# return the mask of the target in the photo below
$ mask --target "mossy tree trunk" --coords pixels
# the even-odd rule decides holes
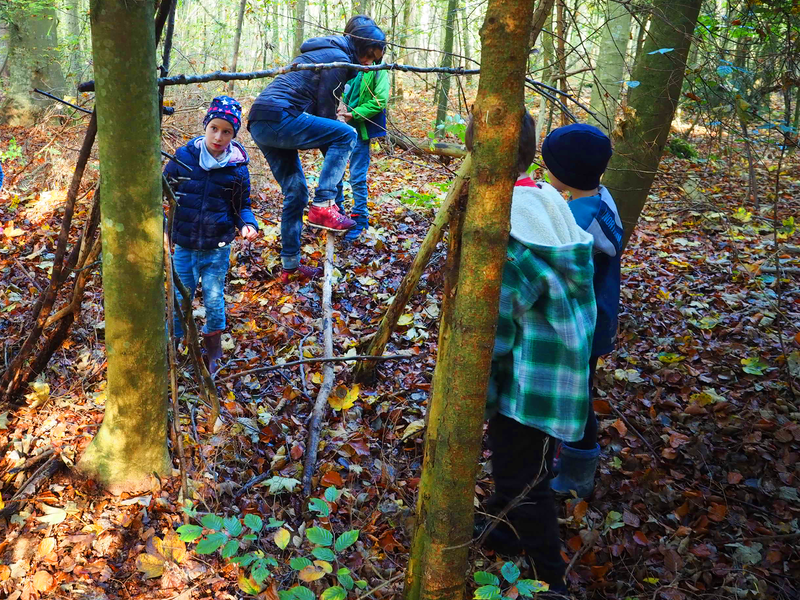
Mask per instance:
[[[0,15],[8,24],[8,49],[7,65],[9,80],[5,93],[6,98],[0,110],[0,121],[15,126],[31,126],[40,112],[53,101],[32,92],[34,87],[61,96],[65,89],[65,80],[59,64],[57,26],[55,7],[46,3],[27,3],[20,0],[9,0],[0,9]]]
[[[628,90],[628,108],[612,134],[614,153],[602,182],[610,190],[618,206],[624,227],[624,243],[626,243],[634,229],[647,198],[659,164],[678,102],[693,32],[703,0],[654,0],[651,22],[643,48],[637,55],[632,71],[631,80],[640,82],[638,86]]]
[[[524,82],[534,4],[531,0],[489,0],[482,32],[482,73],[474,109],[475,145],[469,197],[461,229],[460,246],[451,243],[450,266],[458,268],[455,284],[446,286],[432,399],[428,409],[423,469],[417,502],[415,533],[406,577],[405,600],[459,600],[464,599],[468,554],[473,528],[473,500],[477,463],[481,447],[486,394],[490,370],[502,273],[506,255],[512,190],[516,176],[516,158],[524,105]]]
[[[170,474],[170,462],[167,447],[167,380],[163,254],[163,221],[161,194],[159,123],[156,80],[155,37],[152,0],[92,0],[91,23],[98,122],[98,144],[100,161],[104,297],[108,387],[103,424],[78,464],[81,471],[116,492],[145,486],[151,474]]]

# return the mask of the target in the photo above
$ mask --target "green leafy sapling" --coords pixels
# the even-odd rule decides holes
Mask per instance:
[[[473,576],[479,587],[474,591],[474,600],[508,600],[519,597],[532,598],[534,594],[549,590],[548,584],[540,581],[529,579],[519,579],[521,570],[512,562],[505,562],[500,569],[503,580],[491,573],[484,571],[476,571]]]

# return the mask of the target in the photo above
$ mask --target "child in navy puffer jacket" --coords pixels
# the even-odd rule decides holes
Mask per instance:
[[[178,203],[171,234],[175,246],[173,260],[179,278],[193,297],[198,283],[201,282],[206,315],[206,322],[203,332],[203,345],[212,376],[219,368],[219,362],[222,356],[221,335],[225,327],[224,285],[230,258],[230,246],[238,229],[246,240],[256,238],[258,227],[250,205],[249,157],[243,146],[233,140],[241,126],[241,106],[235,99],[225,96],[214,98],[204,119],[205,135],[192,140],[176,151],[176,158],[189,167],[190,171],[173,161],[168,162],[164,172],[173,187]],[[175,317],[175,338],[181,338],[183,333],[179,318]]]

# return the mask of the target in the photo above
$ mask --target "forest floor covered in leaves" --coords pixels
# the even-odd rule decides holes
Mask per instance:
[[[105,393],[102,292],[98,274],[89,283],[80,319],[42,377],[17,406],[0,407],[0,492],[6,505],[38,470],[55,459],[66,464],[32,494],[23,490],[21,501],[0,525],[0,595],[7,598],[226,599],[261,590],[262,599],[332,600],[399,597],[410,544],[415,496],[420,474],[425,411],[435,364],[445,245],[441,243],[386,352],[408,354],[407,359],[380,363],[376,385],[356,387],[350,365],[336,364],[336,384],[323,433],[312,499],[303,497],[300,484],[308,419],[322,377],[319,363],[243,375],[244,371],[322,354],[320,285],[281,284],[278,278],[280,191],[247,134],[242,135],[252,160],[254,210],[264,228],[254,244],[237,243],[227,289],[229,330],[225,340],[226,365],[216,378],[223,402],[222,427],[209,424],[186,359],[180,360],[181,424],[191,508],[184,510],[178,471],[144,494],[114,498],[69,471],[102,422]],[[564,555],[573,591],[578,598],[798,598],[800,594],[800,473],[797,468],[800,444],[800,256],[782,248],[800,244],[791,219],[800,217],[800,175],[798,155],[785,156],[779,169],[776,148],[762,150],[757,171],[763,196],[761,212],[747,198],[747,168],[740,142],[725,139],[726,148],[699,133],[693,138],[702,160],[664,159],[649,203],[623,258],[622,303],[618,349],[599,365],[596,410],[600,416],[602,459],[593,498],[561,502]],[[60,207],[85,126],[84,119],[21,129],[0,128],[6,183],[0,197],[0,323],[3,369],[26,332],[28,310],[46,284],[60,223]],[[454,168],[398,151],[376,154],[371,168],[372,228],[362,241],[336,250],[334,354],[353,353],[360,339],[372,332],[414,256]],[[423,139],[434,114],[421,94],[407,99],[391,113],[400,130]],[[165,119],[165,148],[172,149],[199,131],[202,108]],[[500,575],[503,558],[473,549],[470,569]],[[306,230],[302,254],[312,262],[321,261],[324,239]],[[490,475],[482,468],[475,490],[479,502],[491,493]],[[311,185],[321,160],[318,152],[303,155]],[[91,192],[79,202],[76,220],[85,218]],[[97,162],[91,164],[84,191],[97,181]],[[778,209],[773,211],[775,186],[779,175]],[[202,105],[200,97],[185,99],[185,106]],[[776,259],[788,272],[775,273]]]

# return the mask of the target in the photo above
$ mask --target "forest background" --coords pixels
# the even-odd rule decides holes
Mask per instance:
[[[798,206],[798,2],[699,2],[686,62],[679,60],[679,109],[668,119],[653,168],[666,150],[653,186],[622,208],[629,233],[647,203],[625,254],[620,348],[602,366],[598,401],[604,458],[593,501],[566,501],[562,513],[571,583],[597,597],[796,597],[798,574],[798,407],[795,394],[800,372],[800,302],[795,218]],[[411,355],[414,360],[381,364],[377,383],[358,386],[349,367],[339,365],[311,503],[297,493],[313,396],[323,380],[319,363],[244,374],[246,370],[321,354],[319,295],[314,286],[286,289],[275,283],[280,192],[250,138],[242,138],[253,160],[254,202],[265,235],[255,244],[239,246],[230,284],[232,334],[225,347],[231,358],[221,381],[223,428],[205,422],[201,388],[182,366],[180,415],[185,493],[177,476],[146,493],[115,499],[74,484],[66,469],[88,444],[102,419],[105,398],[102,289],[96,261],[85,264],[83,301],[70,332],[0,415],[7,538],[0,543],[0,584],[9,597],[222,597],[245,593],[332,599],[398,596],[408,556],[438,329],[446,251],[440,245],[387,350]],[[12,0],[2,5],[2,117],[0,155],[6,176],[0,207],[0,320],[5,374],[28,329],[30,310],[51,276],[65,197],[88,117],[30,91],[33,86],[91,109],[92,95],[75,93],[76,84],[93,78],[87,4]],[[478,78],[392,72],[391,138],[375,155],[371,184],[376,219],[365,244],[337,255],[335,342],[337,354],[353,353],[387,309],[459,165],[464,119],[475,97]],[[263,3],[246,1],[177,3],[169,74],[264,69],[289,63],[303,38],[340,31],[350,14],[370,13],[392,41],[385,61],[424,66],[478,68],[481,61],[480,29],[487,5],[479,2]],[[637,65],[659,60],[650,71],[676,71],[673,45],[644,46],[680,20],[677,3],[556,3],[530,55],[527,101],[542,134],[575,116],[624,138],[637,92],[663,98],[667,86],[634,75]],[[226,91],[248,105],[268,80],[167,87],[164,102],[176,111],[163,119],[163,148],[169,153],[199,131],[209,98]],[[499,585],[511,599],[522,593],[510,564],[474,548],[469,558],[478,590]],[[99,171],[92,153],[76,207],[76,220],[88,222]],[[444,158],[429,155],[432,138],[451,144]],[[490,493],[489,475],[482,471],[475,491],[479,499]],[[310,152],[303,156],[312,183],[320,155]],[[309,235],[306,250],[319,260],[325,246]],[[648,172],[644,145],[632,171]],[[186,524],[205,528],[179,538],[176,529]],[[311,559],[336,566],[330,573]]]

